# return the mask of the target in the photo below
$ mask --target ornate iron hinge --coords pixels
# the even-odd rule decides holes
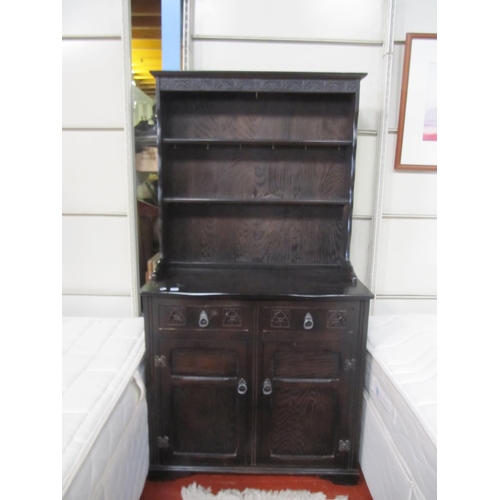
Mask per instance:
[[[154,357],[154,361],[155,367],[158,367],[163,368],[167,366],[166,361],[166,359],[164,355],[160,355],[162,356],[156,356]]]
[[[344,370],[348,371],[351,370],[355,370],[356,366],[356,359],[352,358],[354,359],[348,359],[344,361]]]
[[[350,451],[351,445],[351,444],[349,440],[340,440],[339,443],[339,448],[338,448],[340,452],[346,452]]]
[[[164,449],[169,448],[169,440],[168,436],[159,436],[157,440],[157,444],[158,448]]]

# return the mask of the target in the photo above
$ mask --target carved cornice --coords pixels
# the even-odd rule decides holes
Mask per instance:
[[[233,78],[173,78],[159,77],[159,84],[160,90],[173,91],[226,91],[271,92],[304,92],[333,93],[352,93],[356,91],[359,83],[358,79],[313,79],[309,80],[295,79],[255,79]]]

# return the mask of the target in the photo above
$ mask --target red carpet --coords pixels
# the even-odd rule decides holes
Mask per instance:
[[[345,486],[335,485],[328,481],[309,476],[280,476],[226,475],[208,475],[196,474],[191,476],[173,481],[161,482],[147,482],[140,500],[181,500],[181,488],[194,482],[206,488],[210,487],[215,495],[219,490],[232,488],[243,490],[247,487],[266,490],[280,490],[284,489],[301,490],[308,490],[312,492],[323,492],[328,499],[333,498],[337,495],[348,495],[350,500],[373,500],[362,476],[359,485],[353,486]]]

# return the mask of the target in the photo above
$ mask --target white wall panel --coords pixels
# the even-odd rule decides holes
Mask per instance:
[[[127,135],[132,127],[131,101],[126,95],[124,77],[129,72],[130,48],[123,45],[129,43],[129,2],[125,0],[62,0],[62,137],[63,183],[62,201],[63,251],[62,273],[63,315],[130,316],[138,309],[132,278],[136,263],[131,261],[130,252],[134,253],[131,241],[134,229],[130,222],[135,213],[129,213],[129,194],[130,144]],[[131,294],[133,284],[134,298]]]
[[[437,260],[436,256],[437,240],[437,221],[433,219],[384,219],[382,225],[379,268],[378,274],[377,293],[384,295],[437,295]]]
[[[394,48],[393,59],[391,88],[389,112],[389,129],[393,130],[398,128],[400,103],[402,87],[402,79],[405,49],[404,45],[395,45]]]
[[[351,262],[358,278],[365,284],[367,284],[370,245],[371,237],[371,221],[367,220],[358,220],[354,219],[352,226],[351,249]]]
[[[384,22],[384,4],[383,0],[268,0],[237,1],[231,0],[195,0],[194,35],[242,36],[247,37],[295,38],[381,41]]]
[[[62,45],[62,128],[124,128],[124,79],[122,42],[118,40],[63,40]]]
[[[122,0],[62,0],[62,36],[74,37],[79,36],[120,36],[122,28]]]
[[[127,217],[95,216],[63,216],[62,223],[62,286],[63,294],[90,294],[131,295],[131,280],[129,243],[129,229]]]
[[[134,316],[132,306],[132,297],[122,296],[62,295],[62,316],[93,317],[109,317],[113,318],[130,317]]]
[[[307,43],[299,39],[313,40],[382,41],[385,25],[386,1],[354,0],[266,1],[196,0],[194,12],[194,40],[192,44],[192,69],[207,70],[343,72],[365,72],[369,74],[361,83],[359,130],[378,131],[383,81],[382,47],[378,45]],[[436,293],[436,219],[418,218],[437,214],[437,186],[435,173],[399,172],[394,171],[395,134],[390,132],[384,170],[384,195],[382,209],[384,214],[403,214],[417,217],[401,219],[383,218],[379,257],[377,293],[392,296],[430,296],[428,300],[412,299],[380,299],[380,308],[414,311],[433,309],[436,303],[432,298]],[[367,282],[372,221],[358,218],[373,215],[374,187],[380,136],[359,134],[358,142],[351,260],[361,280]],[[396,40],[404,40],[406,32],[436,32],[436,0],[396,0]],[[404,44],[395,45],[389,116],[389,129],[397,129],[404,53]],[[231,40],[235,38],[258,37],[259,41]],[[279,42],[280,37],[294,42]]]
[[[381,95],[382,67],[383,47],[373,46],[340,46],[324,44],[275,43],[214,41],[195,41],[193,49],[193,69],[198,70],[278,71],[327,72],[359,72],[368,74],[361,82],[360,105],[358,124],[359,129],[366,130],[377,130]]]
[[[63,213],[88,214],[127,214],[127,202],[126,147],[124,131],[94,131],[90,130],[68,131],[62,131],[62,162],[63,182],[62,207]]]
[[[372,215],[373,207],[373,187],[374,183],[377,154],[377,140],[376,136],[358,136],[356,155],[354,197],[354,204],[353,211],[355,216],[360,215],[365,216]]]
[[[397,138],[396,134],[389,134],[388,139],[388,147],[387,160],[385,170],[385,192],[383,208],[384,214],[400,214],[437,215],[437,172],[418,172],[395,170],[394,167],[396,143]]]
[[[379,315],[384,314],[437,314],[437,299],[403,299],[377,298],[374,304],[374,309],[373,314]]]
[[[437,33],[437,0],[397,0],[396,7],[395,34],[395,40],[404,40],[407,33]]]

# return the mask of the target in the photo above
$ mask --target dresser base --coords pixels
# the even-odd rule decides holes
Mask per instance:
[[[149,471],[148,480],[153,481],[167,481],[179,479],[194,474],[236,474],[267,475],[292,475],[296,476],[300,475],[315,476],[339,485],[357,485],[359,481],[359,470],[354,470],[318,468],[313,469],[282,467],[233,467],[187,466],[152,466]]]

